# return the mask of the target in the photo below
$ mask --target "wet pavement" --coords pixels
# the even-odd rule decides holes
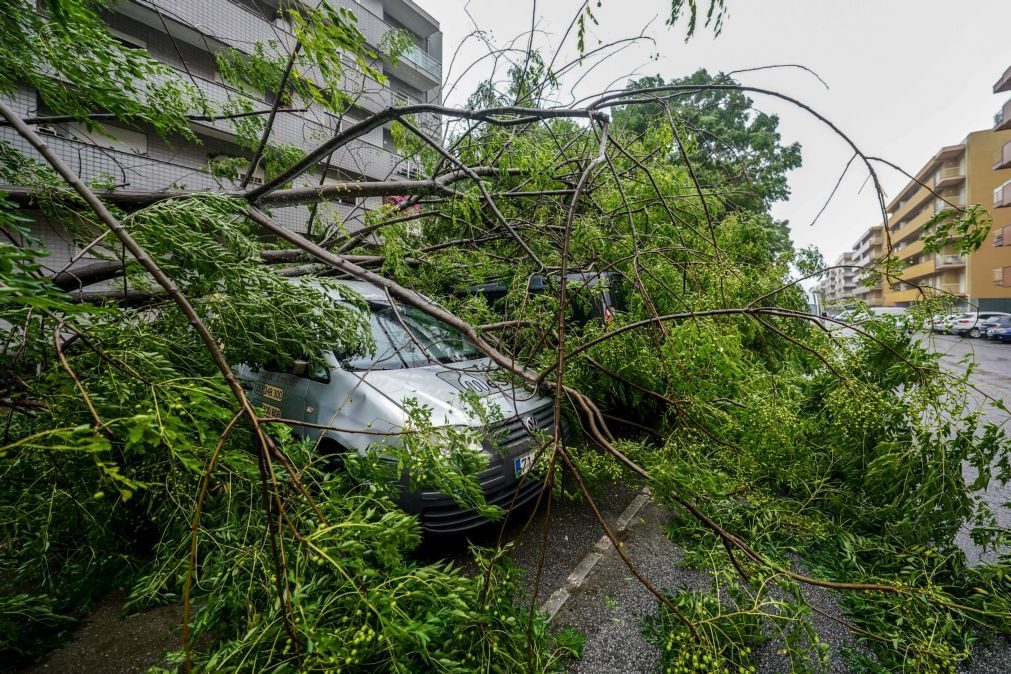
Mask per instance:
[[[1006,433],[1011,434],[1011,416],[1004,410],[995,405],[994,401],[1006,399],[1006,404],[1011,406],[1011,344],[1003,344],[982,339],[962,338],[950,335],[931,335],[928,339],[932,349],[941,354],[941,365],[952,373],[963,374],[967,364],[962,360],[971,355],[976,364],[971,381],[976,390],[970,392],[972,406],[982,411],[984,420],[1002,427]],[[1000,527],[1011,528],[1011,508],[1007,507],[1011,499],[1011,485],[1001,485],[994,480],[983,494]],[[967,528],[959,534],[958,542],[968,556],[970,563],[994,560],[995,556],[992,552],[983,553],[971,542]],[[967,480],[974,480],[978,473],[973,467],[966,465],[963,470]],[[1011,671],[1011,662],[1008,667]]]

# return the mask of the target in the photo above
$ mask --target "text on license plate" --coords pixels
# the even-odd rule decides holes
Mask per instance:
[[[269,400],[280,401],[283,399],[283,389],[268,384],[264,384],[263,389],[263,396]]]
[[[515,475],[517,479],[528,473],[535,463],[536,451],[532,451],[514,458],[514,465]]]

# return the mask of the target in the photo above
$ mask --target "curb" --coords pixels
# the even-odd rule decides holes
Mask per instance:
[[[614,546],[605,533],[598,541],[591,552],[587,553],[568,576],[564,584],[551,594],[541,607],[541,611],[546,613],[549,622],[564,605],[574,591],[580,587],[603,556],[607,552]],[[646,486],[621,513],[613,529],[615,534],[625,533],[633,519],[650,498],[650,489]]]

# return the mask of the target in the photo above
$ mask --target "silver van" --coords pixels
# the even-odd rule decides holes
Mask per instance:
[[[495,375],[499,369],[455,328],[405,304],[392,305],[389,296],[380,288],[358,281],[339,281],[365,298],[370,310],[370,324],[376,347],[375,355],[346,358],[328,351],[323,365],[311,369],[305,361],[297,361],[289,371],[256,370],[240,365],[235,372],[248,392],[250,401],[267,415],[330,428],[293,427],[295,433],[314,440],[322,453],[337,456],[345,452],[383,451],[378,442],[397,443],[397,435],[376,435],[403,431],[408,418],[405,402],[411,399],[430,408],[432,425],[480,430],[489,467],[477,475],[487,502],[505,508],[522,506],[538,496],[544,481],[531,475],[521,480],[531,468],[542,437],[553,429],[553,401]],[[400,506],[419,517],[424,531],[446,533],[468,530],[488,522],[481,515],[458,505],[451,497],[431,488],[406,489],[406,479],[400,491]],[[491,428],[483,427],[465,400],[477,394],[483,407],[498,412]]]

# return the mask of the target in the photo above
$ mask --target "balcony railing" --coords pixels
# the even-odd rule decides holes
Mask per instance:
[[[934,260],[929,258],[928,260],[914,264],[902,270],[901,275],[904,280],[918,279],[931,274],[935,271]]]
[[[961,255],[943,254],[939,254],[935,256],[935,268],[939,269],[943,267],[945,268],[952,267],[965,267],[965,260]]]
[[[439,116],[428,112],[423,112],[415,115],[417,122],[422,129],[433,135],[439,135],[441,132],[441,121]],[[415,99],[400,91],[392,91],[392,102],[394,106],[399,107],[418,105],[422,101]]]
[[[425,52],[416,46],[410,46],[401,56],[402,59],[411,63],[415,66],[426,72],[438,81],[441,81],[442,70],[441,69],[441,62]]]
[[[1003,106],[999,112],[994,117],[994,131],[999,131],[1011,128],[1011,99],[1009,99]]]
[[[996,94],[1005,91],[1011,91],[1011,67],[1010,67],[1004,71],[1004,72],[993,88],[993,93]]]
[[[1011,207],[1011,179],[999,187],[994,190],[994,200],[993,204],[995,208]]]
[[[995,153],[993,169],[997,170],[1011,167],[1011,142],[1008,142],[999,150]]]
[[[954,179],[964,178],[964,174],[961,166],[946,166],[940,168],[935,175],[935,179],[934,181],[935,187],[946,182],[954,182]]]
[[[249,53],[256,42],[280,41],[285,49],[292,48],[295,41],[292,35],[251,9],[236,2],[207,2],[207,0],[134,0],[139,5],[146,6],[164,16],[175,20],[185,25],[195,27],[199,32],[239,50]]]
[[[951,295],[965,295],[965,289],[964,284],[956,283],[952,284],[941,284],[940,289],[943,293]]]
[[[965,198],[963,194],[951,194],[949,195],[943,194],[935,198],[934,207],[934,212],[935,214],[945,210],[949,210],[953,208],[964,208],[965,204]]]

